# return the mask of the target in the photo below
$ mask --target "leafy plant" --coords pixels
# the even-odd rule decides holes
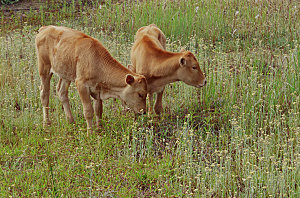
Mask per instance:
[[[1,0],[1,4],[8,5],[10,5],[18,2],[21,0]]]

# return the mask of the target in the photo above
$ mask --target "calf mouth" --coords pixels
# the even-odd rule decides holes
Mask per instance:
[[[207,83],[207,81],[205,79],[204,82],[201,84],[196,85],[195,87],[199,88],[204,87]]]
[[[127,111],[131,110],[135,113],[133,114],[140,115],[145,115],[146,114],[146,110],[143,110],[146,108],[139,109],[133,108],[135,107],[131,107],[124,101],[122,101],[122,104],[126,112],[129,112]]]
[[[138,115],[145,115],[146,113],[147,112],[143,109],[141,109],[135,113]]]

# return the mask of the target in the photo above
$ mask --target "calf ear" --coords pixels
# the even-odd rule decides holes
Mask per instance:
[[[142,83],[143,82],[147,83],[146,79],[147,78],[143,77],[138,79],[138,83]]]
[[[136,69],[130,64],[128,64],[128,69],[132,71],[132,72],[136,72]]]
[[[129,74],[126,76],[126,83],[130,85],[132,85],[133,84],[135,80],[133,76]]]
[[[179,62],[180,62],[181,67],[182,66],[185,66],[186,64],[186,59],[183,57],[181,57]]]

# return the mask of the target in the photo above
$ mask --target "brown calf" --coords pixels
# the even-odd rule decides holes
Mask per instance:
[[[44,124],[50,124],[49,113],[49,101],[50,79],[55,72],[60,78],[56,88],[59,97],[63,105],[66,116],[71,124],[74,120],[70,108],[68,96],[68,89],[71,81],[75,81],[83,106],[84,115],[86,120],[88,129],[91,129],[93,125],[92,121],[95,110],[97,125],[99,125],[103,110],[102,101],[108,98],[118,98],[124,103],[138,113],[146,110],[146,106],[147,84],[144,76],[134,73],[115,60],[101,43],[97,40],[81,32],[65,27],[47,26],[40,28],[35,41],[39,68],[39,73],[41,81],[41,92],[40,96],[43,107]],[[90,95],[95,100],[94,109],[92,106]]]
[[[187,84],[198,88],[204,86],[206,83],[206,79],[201,70],[198,62],[193,54],[188,51],[182,51],[177,53],[166,51],[166,38],[162,31],[155,25],[151,23],[151,25],[142,27],[137,31],[131,53],[131,60],[132,64],[128,67],[133,71],[146,77],[148,85],[148,91],[150,102],[150,112],[153,106],[152,101],[153,93],[157,93],[156,103],[154,109],[157,114],[161,113],[162,109],[162,97],[165,85],[177,81],[182,81]]]

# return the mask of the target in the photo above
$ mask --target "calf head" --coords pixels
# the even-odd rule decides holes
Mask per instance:
[[[146,80],[144,76],[135,74],[136,75],[128,74],[127,75],[125,80],[126,82],[126,86],[121,95],[121,99],[124,104],[130,108],[136,113],[143,114],[141,113],[146,113],[146,104],[147,88],[147,84]]]
[[[180,66],[178,70],[178,72],[179,80],[180,80],[189,85],[199,88],[205,85],[206,83],[206,79],[204,75],[199,66],[199,64],[195,57],[192,53],[188,51],[184,51],[178,61]]]

